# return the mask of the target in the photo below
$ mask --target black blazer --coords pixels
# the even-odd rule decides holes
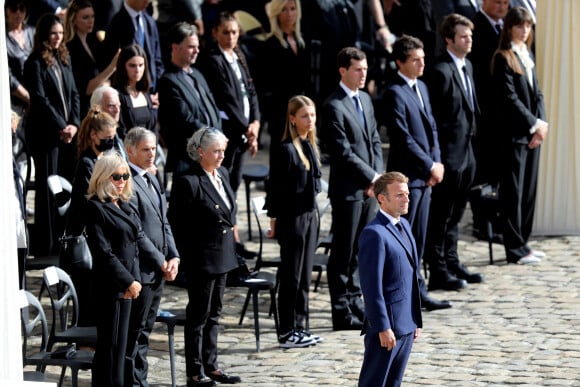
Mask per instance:
[[[240,51],[237,52],[242,56],[239,62],[239,65],[249,102],[249,120],[244,117],[243,94],[239,81],[234,71],[219,48],[215,47],[211,51],[207,58],[202,62],[201,70],[205,76],[219,110],[224,113],[228,118],[227,120],[222,114],[222,128],[225,135],[229,138],[228,146],[238,145],[243,143],[242,136],[247,131],[249,123],[256,120],[260,121],[260,109],[256,91],[247,67],[242,65],[242,60],[247,66],[247,62]]]
[[[173,236],[171,228],[167,219],[167,201],[160,188],[157,178],[153,175],[149,175],[152,184],[157,192],[157,197],[155,197],[153,192],[148,186],[146,182],[135,169],[131,168],[131,173],[133,177],[133,186],[134,192],[131,201],[135,208],[137,208],[142,227],[145,234],[162,254],[166,261],[179,256]],[[155,260],[144,259],[140,257],[141,278],[143,283],[154,283],[162,279],[162,274],[160,270],[159,262]]]
[[[45,149],[56,146],[60,141],[59,131],[63,130],[68,125],[80,126],[79,97],[70,64],[65,66],[58,58],[55,62],[60,66],[63,80],[63,91],[66,101],[67,119],[59,89],[55,72],[46,65],[39,52],[33,52],[25,62],[24,71],[24,84],[30,95],[30,108],[26,122],[26,142],[34,149]]]
[[[431,168],[434,162],[441,162],[441,156],[437,134],[435,120],[432,114],[428,90],[426,86],[421,80],[416,80],[425,108],[423,108],[417,94],[402,77],[397,76],[385,92],[385,104],[387,111],[387,125],[390,141],[389,155],[387,165],[387,171],[398,171],[406,175],[409,179],[408,187],[424,187],[431,174]]]
[[[288,140],[282,143],[278,151],[279,155],[275,163],[269,176],[268,192],[266,202],[266,207],[268,211],[268,216],[274,218],[285,218],[294,217],[316,208],[316,196],[321,190],[320,180],[321,176],[321,172],[309,141],[302,141],[303,151],[305,155],[310,161],[310,170],[307,170],[299,156],[297,150],[291,141]]]
[[[80,99],[80,117],[84,118],[90,107],[90,95],[86,94],[87,87],[90,80],[98,75],[100,71],[97,65],[96,58],[102,58],[103,46],[94,33],[87,34],[87,43],[91,51],[92,57],[85,48],[77,35],[70,41],[66,45],[69,51],[71,59],[71,64],[75,81]]]
[[[200,272],[211,274],[222,274],[230,271],[238,266],[235,250],[234,229],[237,207],[234,193],[229,184],[229,175],[225,167],[220,167],[218,171],[222,179],[229,200],[232,206],[230,210],[217,191],[206,173],[196,161],[190,170],[173,180],[173,186],[169,205],[168,216],[178,249],[181,253],[181,263],[185,268],[185,273]]]
[[[473,78],[473,68],[468,59],[465,64],[467,71],[470,85],[473,95],[473,107],[464,87],[460,72],[449,53],[445,53],[437,59],[428,76],[427,84],[429,88],[432,111],[437,125],[437,131],[441,152],[441,159],[446,169],[460,170],[466,167],[468,160],[473,160],[472,139],[476,129],[476,123],[479,112]]]
[[[85,227],[86,217],[87,201],[86,197],[90,179],[97,159],[97,156],[91,148],[89,148],[82,152],[78,161],[72,185],[71,200],[70,206],[67,212],[67,219],[66,230],[67,234],[77,235],[81,234]]]
[[[171,171],[181,172],[189,168],[192,162],[186,151],[187,141],[195,131],[202,127],[206,126],[202,102],[185,78],[185,74],[181,68],[171,65],[160,80],[158,87],[160,105],[158,115],[161,135],[168,150],[167,166]],[[219,111],[207,83],[199,70],[192,68],[193,73],[198,81],[199,86],[205,90],[215,109],[215,113],[219,119]],[[217,127],[221,130],[221,121],[219,121]]]
[[[103,65],[106,66],[112,59],[119,48],[135,43],[135,33],[134,22],[123,5],[120,10],[112,19],[107,29],[104,42],[105,52]],[[149,67],[149,71],[151,75],[151,90],[155,92],[157,83],[164,71],[164,67],[162,59],[159,35],[155,20],[145,11],[141,13],[143,17],[145,43],[144,51],[147,55]]]
[[[520,60],[520,65],[525,74],[517,74],[509,67],[505,58],[498,52],[495,56],[492,79],[492,84],[496,102],[497,116],[502,118],[497,120],[497,124],[501,138],[508,139],[515,143],[528,144],[532,136],[529,131],[533,126],[538,118],[546,121],[546,116],[543,95],[539,87],[536,71],[534,66],[532,80],[533,88],[530,84],[523,65]]]
[[[88,202],[86,215],[87,221],[87,238],[93,259],[93,270],[95,282],[99,289],[120,298],[133,281],[141,281],[140,269],[139,264],[140,260],[156,260],[160,267],[165,259],[143,232],[139,218],[134,208],[129,203],[119,200],[119,207],[109,201],[102,203],[95,196]]]
[[[147,109],[149,112],[149,119],[145,122],[138,122],[135,115],[135,109],[132,104],[131,98],[125,89],[118,89],[121,109],[120,110],[120,118],[119,126],[116,131],[123,140],[127,132],[135,126],[141,126],[153,132],[157,135],[157,115],[154,109],[149,91],[144,93],[147,103]]]
[[[377,173],[383,173],[384,169],[381,139],[378,131],[371,97],[363,91],[359,91],[359,96],[363,109],[366,125],[362,127],[353,101],[339,85],[336,88],[323,105],[323,126],[322,133],[325,139],[331,159],[331,164],[329,180],[329,197],[347,201],[364,200],[364,193]]]

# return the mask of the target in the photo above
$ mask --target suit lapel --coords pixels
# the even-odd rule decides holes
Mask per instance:
[[[405,251],[408,259],[412,266],[416,268],[416,265],[414,257],[416,256],[415,247],[410,245],[406,242],[401,234],[397,228],[390,221],[390,220],[379,211],[376,216],[379,217],[380,221],[385,227],[394,237]],[[409,237],[412,234],[409,234],[410,230],[407,229],[404,224],[402,224]]]
[[[355,107],[353,99],[349,97],[349,96],[340,86],[339,88],[343,96],[342,100],[346,110],[350,113],[350,117],[352,118],[351,122],[355,122],[355,125],[358,126],[367,142],[369,138],[368,133],[365,126],[361,125],[359,117],[358,112]],[[361,97],[361,103],[366,123],[368,119],[366,109],[365,109]]]
[[[204,171],[200,178],[200,183],[201,189],[205,191],[208,197],[215,205],[215,209],[220,209],[230,217],[231,215],[231,211],[228,207],[223,199],[205,172]],[[230,196],[228,194],[228,199],[230,199],[230,203],[232,203]],[[231,207],[233,208],[233,203]],[[227,194],[227,187],[226,192]]]
[[[158,200],[160,200],[160,196],[156,198],[154,193],[147,184],[143,177],[141,177],[132,167],[131,170],[134,182],[140,190],[147,198],[155,209],[156,214],[158,215],[161,220],[162,217],[161,210],[158,204]],[[155,187],[155,183],[152,178],[152,184],[159,195],[159,191],[157,187]]]
[[[123,219],[124,222],[130,225],[136,235],[138,233],[138,229],[133,220],[125,211],[129,211],[129,207],[127,203],[126,203],[119,199],[119,208],[113,202],[109,201],[105,203],[104,208],[113,216]]]

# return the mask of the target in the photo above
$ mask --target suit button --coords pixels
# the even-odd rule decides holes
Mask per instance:
[[[215,209],[219,209],[219,205],[216,204],[215,207]]]
[[[227,230],[224,230],[223,229],[222,234],[226,234],[227,232]]]
[[[220,219],[219,221],[218,219],[218,223],[222,223],[224,222]]]

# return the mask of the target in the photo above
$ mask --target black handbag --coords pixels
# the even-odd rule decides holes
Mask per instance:
[[[79,235],[64,235],[60,238],[61,244],[60,261],[63,267],[68,267],[74,270],[92,270],[92,256],[87,242],[86,235],[83,233]]]

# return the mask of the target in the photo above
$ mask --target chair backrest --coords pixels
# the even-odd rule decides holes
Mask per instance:
[[[36,296],[27,290],[19,290],[18,296],[20,299],[22,328],[23,336],[23,343],[22,352],[24,365],[27,364],[26,359],[28,354],[32,352],[29,347],[30,339],[40,326],[40,333],[41,341],[39,351],[33,351],[36,352],[45,352],[47,348],[48,338],[48,328],[47,319],[42,306],[40,302]]]
[[[234,11],[234,15],[237,19],[240,25],[241,33],[251,35],[255,37],[259,40],[265,40],[267,36],[265,30],[260,22],[256,17],[249,13],[245,11],[241,10]]]
[[[50,175],[47,180],[49,191],[54,202],[56,209],[61,217],[65,215],[67,211],[70,206],[71,199],[72,187],[71,183],[65,178],[61,176],[57,175]]]
[[[73,283],[69,275],[63,270],[55,266],[50,266],[43,271],[43,283],[49,294],[52,310],[52,317],[53,317],[50,334],[52,336],[69,328],[77,326],[79,311],[77,294]]]
[[[263,265],[263,255],[264,231],[261,225],[260,217],[266,214],[268,212],[264,208],[265,200],[265,196],[259,196],[251,198],[251,203],[252,211],[254,215],[258,229],[259,243],[259,247],[258,254],[254,270],[258,271]]]

